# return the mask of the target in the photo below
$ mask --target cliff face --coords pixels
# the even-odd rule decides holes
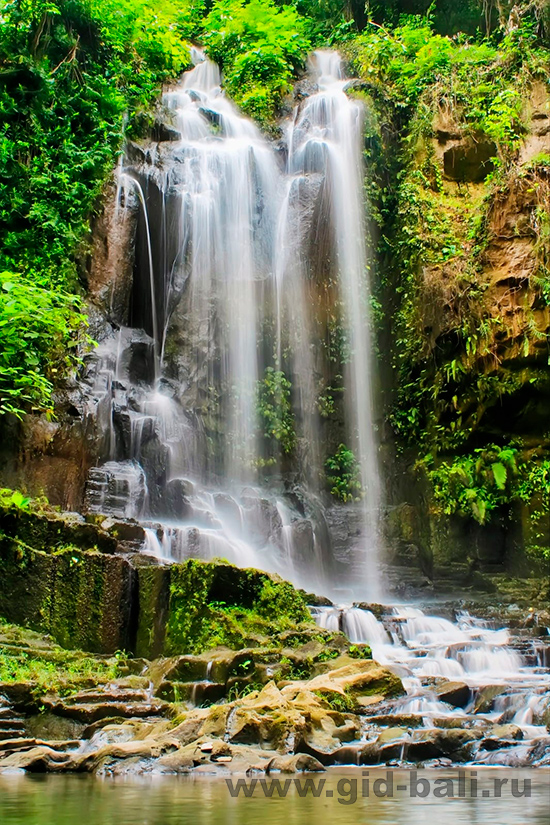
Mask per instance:
[[[381,238],[378,265],[379,299],[384,311],[379,339],[393,350],[393,369],[385,373],[388,498],[388,541],[397,563],[416,564],[430,576],[448,576],[451,561],[459,577],[470,578],[475,571],[520,573],[544,567],[550,544],[549,490],[549,309],[550,101],[547,83],[522,64],[504,94],[516,98],[497,130],[490,115],[471,114],[475,96],[471,86],[451,69],[448,77],[435,76],[414,102],[405,99],[398,83],[381,88],[379,79],[373,81],[361,51],[352,54],[354,65],[369,79],[362,87],[379,119],[367,143]],[[485,64],[483,81],[498,100],[503,58],[497,57],[498,67]],[[408,107],[405,118],[399,107]]]

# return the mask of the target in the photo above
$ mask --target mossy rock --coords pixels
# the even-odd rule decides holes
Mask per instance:
[[[182,564],[171,566],[169,610],[164,651],[168,655],[195,653],[222,645],[235,649],[268,645],[271,638],[287,630],[313,626],[313,622],[302,595],[287,582],[253,569],[241,569],[226,563],[206,562],[190,560]]]
[[[57,549],[70,546],[85,550],[97,550],[107,553],[114,553],[117,548],[117,540],[93,523],[86,523],[73,514],[59,514],[51,510],[25,509],[0,502],[0,531],[38,550],[46,552],[53,552]]]
[[[71,549],[51,554],[36,550],[15,539],[0,535],[0,569],[3,585],[0,591],[0,614],[10,622],[48,633],[64,647],[81,649],[99,653],[108,653],[133,647],[132,630],[134,626],[133,607],[134,574],[129,562],[121,556]]]

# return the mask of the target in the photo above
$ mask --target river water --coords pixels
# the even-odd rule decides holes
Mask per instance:
[[[476,796],[472,795],[468,779],[466,796],[443,799],[430,796],[410,798],[411,772],[392,770],[394,786],[406,786],[407,790],[396,790],[392,797],[375,797],[371,790],[376,779],[386,781],[387,770],[370,769],[366,777],[360,769],[330,770],[323,776],[325,783],[320,796],[302,796],[293,784],[285,798],[266,798],[259,786],[250,798],[232,798],[223,777],[206,775],[189,778],[149,778],[145,780],[103,780],[81,776],[0,777],[0,822],[4,825],[74,825],[77,821],[90,825],[210,825],[272,825],[283,822],[293,825],[308,825],[316,821],[329,821],[335,825],[354,823],[371,825],[423,825],[430,816],[449,825],[548,825],[550,809],[550,770],[478,769]],[[427,771],[417,772],[433,788],[437,779],[453,778],[457,787],[457,772]],[[500,798],[494,796],[496,779],[503,781]],[[362,782],[369,778],[369,795],[361,796]]]

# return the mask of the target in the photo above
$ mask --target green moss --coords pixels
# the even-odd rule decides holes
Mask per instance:
[[[341,713],[347,713],[352,712],[355,708],[355,701],[347,690],[344,695],[338,692],[318,691],[313,691],[316,696],[317,696],[329,705],[331,709]]]
[[[193,653],[223,645],[238,649],[249,646],[257,646],[259,641],[265,641],[302,623],[314,624],[302,596],[289,583],[277,580],[264,573],[252,569],[243,570],[230,565],[191,560],[171,568],[170,599],[165,649],[168,654]]]
[[[81,689],[91,683],[105,683],[122,675],[121,666],[123,662],[120,658],[98,659],[78,651],[67,651],[52,642],[49,638],[0,619],[0,682],[9,684],[27,682],[32,684],[34,693],[38,697],[45,693],[54,692],[60,695],[68,695]]]
[[[165,635],[165,625],[168,608],[170,584],[170,571],[164,567],[139,565],[137,571],[138,615],[138,622],[135,651],[137,656],[151,659],[160,655],[163,651]]]
[[[0,572],[5,586],[0,591],[0,613],[11,621],[50,633],[61,644],[69,648],[79,647],[95,652],[108,652],[131,647],[131,596],[132,576],[130,566],[125,558],[70,548],[51,554],[36,550],[16,539],[0,534]]]
[[[354,644],[349,647],[348,654],[351,658],[357,659],[372,660],[372,650],[368,644]]]

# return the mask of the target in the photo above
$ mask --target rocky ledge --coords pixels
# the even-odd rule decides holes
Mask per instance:
[[[103,775],[208,772],[270,772],[321,771],[332,765],[396,765],[406,763],[443,766],[458,763],[498,764],[502,754],[516,766],[550,764],[550,736],[524,741],[522,728],[488,712],[505,686],[486,686],[475,692],[460,682],[437,681],[437,694],[451,712],[427,721],[421,713],[397,711],[396,704],[405,691],[398,675],[369,658],[368,646],[352,645],[342,634],[313,629],[283,634],[278,643],[237,650],[221,647],[196,655],[163,657],[150,661],[123,656],[96,656],[60,648],[47,636],[4,624],[0,629],[0,772],[87,772]],[[536,723],[550,726],[550,705]],[[469,705],[470,715],[453,715],[452,710]]]
[[[200,655],[177,656],[150,661],[125,657],[96,656],[60,648],[49,637],[6,624],[0,634],[0,771],[84,771],[106,774],[134,772],[187,772],[197,768],[271,771],[322,770],[326,756],[361,738],[361,714],[404,691],[399,677],[370,659],[370,649],[364,645],[351,645],[342,634],[316,630],[284,633],[277,644],[236,651],[221,647]]]

